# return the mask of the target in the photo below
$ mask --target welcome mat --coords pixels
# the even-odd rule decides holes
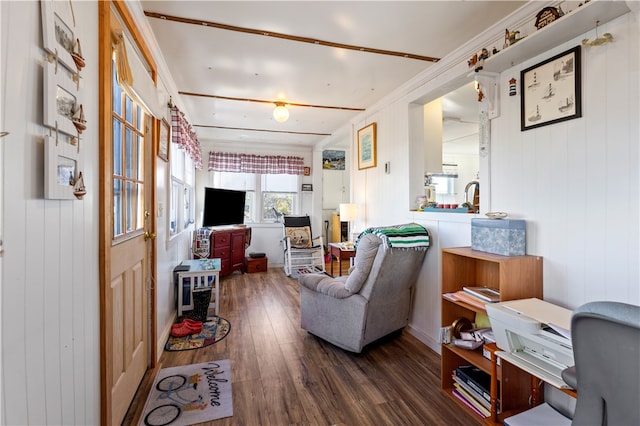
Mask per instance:
[[[203,323],[202,332],[182,337],[169,337],[165,346],[165,351],[178,351],[196,349],[208,346],[217,342],[225,338],[228,334],[231,327],[229,321],[221,317],[214,317]]]
[[[149,395],[139,424],[147,426],[183,425],[190,425],[232,416],[233,412],[230,367],[230,360],[221,360],[162,369],[158,372]]]

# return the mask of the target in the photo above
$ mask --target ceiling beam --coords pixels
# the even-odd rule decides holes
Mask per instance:
[[[288,106],[319,108],[340,110],[355,111],[365,111],[365,108],[360,108],[336,106],[331,106],[308,104],[296,103],[284,100],[268,100],[247,98],[243,98],[231,97],[190,92],[179,91],[178,93],[182,95],[188,96],[205,97],[217,99],[237,101],[254,102],[271,104],[282,103]]]
[[[292,35],[281,33],[249,28],[230,25],[208,21],[199,20],[168,15],[152,12],[144,11],[145,15],[149,17],[170,21],[201,26],[205,26],[225,30],[264,36],[317,45],[376,54],[393,56],[424,61],[431,62],[438,62],[440,58],[419,55],[403,52],[393,51],[339,43],[312,38]]]
[[[331,133],[325,133],[303,132],[278,130],[247,128],[230,127],[222,126],[206,125],[202,125],[194,124],[193,127],[210,128],[228,130],[236,130],[247,131],[264,132],[277,133],[296,134],[300,135],[323,136],[331,136]]]

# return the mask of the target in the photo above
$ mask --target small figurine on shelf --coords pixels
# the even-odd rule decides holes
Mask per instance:
[[[519,37],[520,31],[511,31],[513,32],[509,32],[509,45],[512,45],[521,40],[524,37]]]
[[[487,49],[483,48],[478,56],[478,59],[475,65],[475,72],[477,72],[483,69],[485,59],[489,58],[489,53]]]
[[[478,61],[478,54],[474,54],[468,61],[468,66],[471,67],[475,66]]]

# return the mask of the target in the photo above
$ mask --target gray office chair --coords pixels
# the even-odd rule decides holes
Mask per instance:
[[[568,385],[577,390],[577,401],[545,383],[545,403],[553,409],[544,411],[539,406],[515,416],[504,419],[504,424],[510,426],[530,426],[572,424],[570,425],[640,426],[640,306],[605,301],[587,303],[573,311],[571,323],[571,333],[575,365],[562,371],[562,378]],[[537,414],[544,413],[544,420]]]
[[[572,425],[640,426],[640,306],[636,306],[617,302],[591,302],[581,306],[573,312],[571,327],[575,366],[565,370],[562,375],[564,381],[576,390],[578,395]]]

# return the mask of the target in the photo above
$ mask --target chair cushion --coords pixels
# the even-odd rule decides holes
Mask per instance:
[[[304,287],[322,294],[339,299],[343,299],[352,295],[345,287],[345,281],[347,277],[338,277],[334,278],[323,274],[309,274],[299,277],[299,284]]]
[[[296,248],[312,248],[311,231],[310,226],[304,226],[302,227],[285,227],[285,236],[290,238],[291,243],[291,247]]]
[[[381,243],[382,242],[380,238],[372,234],[368,234],[361,237],[357,249],[355,259],[355,266],[351,271],[345,284],[346,289],[352,293],[356,293],[360,291],[361,288],[367,279]]]

